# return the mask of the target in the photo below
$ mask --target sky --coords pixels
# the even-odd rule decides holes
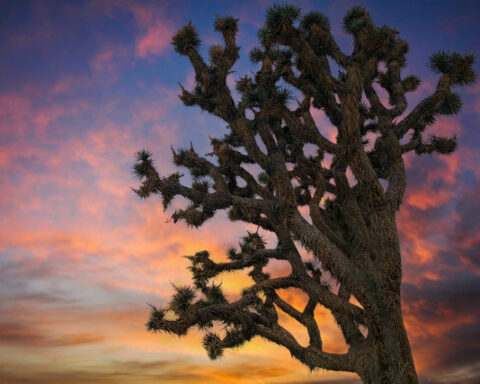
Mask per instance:
[[[155,163],[163,176],[174,172],[170,147],[183,147],[192,142],[199,153],[209,153],[209,136],[222,136],[226,124],[196,108],[186,108],[178,98],[180,82],[188,89],[193,87],[193,72],[187,60],[175,53],[170,43],[173,33],[190,20],[198,29],[203,42],[201,53],[222,40],[213,29],[215,14],[240,17],[238,40],[242,59],[236,64],[230,83],[256,67],[248,61],[248,51],[256,45],[256,31],[262,26],[269,1],[46,1],[0,1],[0,356],[0,384],[55,383],[183,383],[348,384],[359,383],[354,375],[321,371],[310,372],[280,347],[257,338],[238,350],[229,350],[221,360],[210,361],[201,346],[201,333],[194,330],[185,338],[145,331],[151,304],[161,306],[167,302],[175,284],[189,284],[188,261],[180,256],[206,249],[220,261],[226,249],[237,244],[249,226],[230,222],[222,212],[196,230],[168,219],[172,211],[164,212],[159,198],[139,199],[130,189],[139,185],[131,172],[135,152],[143,148],[152,151]],[[423,384],[480,383],[480,127],[480,82],[460,91],[464,107],[458,116],[440,118],[429,132],[438,135],[458,135],[458,151],[447,157],[406,157],[408,190],[397,218],[403,255],[403,312],[418,373]],[[305,12],[318,9],[331,19],[333,33],[342,49],[349,54],[352,40],[341,29],[341,18],[352,5],[365,5],[376,23],[394,27],[410,45],[405,75],[416,74],[423,82],[409,100],[411,107],[433,91],[438,77],[427,68],[429,55],[441,50],[480,54],[479,1],[294,1]],[[327,352],[346,351],[339,330],[328,311],[316,310]],[[234,297],[249,281],[243,274],[221,276],[227,297]],[[300,340],[305,340],[305,333],[292,321],[281,318]],[[315,115],[320,128],[331,129],[319,110]],[[299,306],[303,298],[293,291],[283,293]]]

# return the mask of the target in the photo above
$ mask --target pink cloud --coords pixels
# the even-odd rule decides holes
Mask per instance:
[[[137,23],[140,28],[146,28],[151,25],[154,18],[154,14],[156,13],[154,8],[150,8],[140,5],[137,3],[131,3],[127,5],[132,13]]]
[[[420,157],[413,153],[408,154],[405,158],[406,169],[414,169],[423,168],[425,176],[422,186],[414,189],[408,188],[405,198],[405,202],[409,205],[423,210],[441,206],[452,200],[458,192],[455,187],[457,183],[457,178],[460,171],[465,167],[470,168],[470,162],[466,159],[468,148],[461,148],[455,153],[448,155],[435,155],[441,165],[432,170],[422,164],[427,159],[424,157]],[[430,128],[424,136],[427,142],[429,133],[436,136],[446,137],[461,136],[462,132],[462,128],[459,122],[453,118],[449,117],[442,117],[437,123]],[[439,188],[435,183],[440,181],[445,185]]]
[[[164,21],[161,21],[148,28],[146,32],[137,40],[136,46],[136,50],[138,55],[143,58],[147,57],[149,55],[158,55],[162,53],[169,45],[171,38],[173,34],[171,29],[162,22]]]
[[[0,95],[0,118],[6,116],[11,115],[15,115],[17,116],[25,114],[28,109],[30,103],[25,97],[14,94],[7,95]],[[3,128],[6,129],[5,125]]]
[[[148,7],[135,3],[128,6],[133,15],[140,31],[140,35],[136,40],[136,44],[135,46],[137,55],[141,58],[146,58],[152,55],[158,55],[163,54],[166,48],[169,47],[171,39],[174,33],[174,29],[172,28],[165,15],[165,12],[162,8]]]

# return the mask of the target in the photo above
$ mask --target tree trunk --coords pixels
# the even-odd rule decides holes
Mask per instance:
[[[362,354],[356,365],[357,371],[364,384],[418,384],[418,380],[411,352],[410,346],[402,318],[399,293],[395,298],[386,298],[389,305],[380,311],[380,319],[374,323],[377,329],[370,330],[367,339],[367,344],[366,351]]]

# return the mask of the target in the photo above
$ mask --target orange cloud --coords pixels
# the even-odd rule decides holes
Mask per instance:
[[[72,334],[60,336],[56,336],[51,338],[44,335],[44,334],[33,328],[28,328],[18,324],[0,323],[0,342],[17,345],[34,346],[59,347],[74,346],[95,343],[102,341],[103,337],[99,335],[85,334]]]

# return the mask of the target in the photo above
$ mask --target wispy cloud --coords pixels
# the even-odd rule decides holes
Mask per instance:
[[[158,8],[154,7],[143,6],[137,3],[131,3],[129,8],[133,14],[140,32],[140,36],[136,40],[136,53],[141,58],[146,58],[152,55],[159,55],[164,53],[169,45],[174,32],[171,19],[167,15],[165,7]]]

